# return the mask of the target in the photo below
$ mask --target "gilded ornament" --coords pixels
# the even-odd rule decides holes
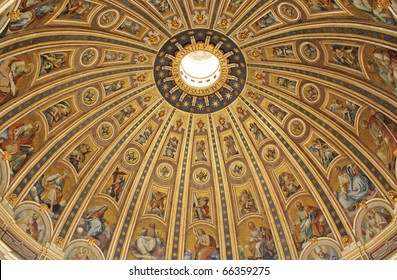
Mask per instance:
[[[17,195],[13,193],[11,194],[7,197],[7,200],[11,206],[14,206],[15,204],[17,199]]]
[[[200,119],[197,123],[197,127],[200,129],[204,128],[205,123],[201,120]]]
[[[242,40],[246,40],[249,36],[247,31],[245,31],[240,33],[239,34],[239,38]]]
[[[176,125],[178,129],[181,127],[182,127],[183,123],[182,119],[178,119],[176,122]]]
[[[158,113],[158,117],[160,118],[164,117],[166,112],[164,111],[166,110],[162,110]]]
[[[179,28],[180,25],[178,20],[173,20],[171,23],[172,27],[176,29]]]
[[[20,20],[21,20],[20,14],[20,10],[18,8],[18,10],[10,12],[8,15],[8,17],[10,20],[10,22],[14,22]]]
[[[154,35],[150,35],[152,36],[149,36],[149,41],[152,43],[157,43],[158,41],[158,37]]]
[[[167,23],[168,21],[168,27],[175,30],[179,29],[182,25],[182,23],[180,19],[175,16],[172,20],[168,20]]]
[[[150,31],[147,37],[144,38],[145,43],[150,44],[148,45],[153,45],[157,44],[160,40],[159,34],[157,32],[151,31]]]
[[[201,42],[196,44],[187,45],[181,50],[176,54],[172,64],[172,69],[171,71],[173,79],[180,90],[194,96],[208,96],[221,89],[227,81],[229,72],[228,69],[228,61],[224,54],[222,50],[216,49],[214,45],[210,44],[206,45],[207,44]],[[180,65],[184,57],[191,53],[197,51],[205,51],[210,53],[216,57],[219,61],[221,70],[220,76],[215,84],[208,88],[200,89],[193,88],[184,82],[180,75]]]
[[[255,92],[250,90],[251,91],[247,91],[249,92],[247,93],[250,98],[254,100],[258,97],[258,93]]]
[[[200,12],[196,11],[194,15],[192,16],[193,20],[199,24],[203,24],[208,18],[208,16],[205,12],[205,11]]]
[[[149,102],[150,100],[151,102],[152,96],[150,95],[148,95],[143,98],[145,103]]]
[[[7,151],[5,151],[2,157],[2,160],[6,161],[10,161],[12,159],[12,155]]]
[[[256,72],[254,75],[257,80],[264,80],[265,78],[265,74],[264,73]]]
[[[250,53],[252,57],[257,58],[260,56],[260,52],[257,50],[255,50]]]
[[[391,0],[376,0],[375,3],[376,7],[379,8],[384,9],[388,9],[389,6],[391,6]]]
[[[154,75],[157,87],[164,98],[174,107],[189,113],[205,114],[220,110],[233,102],[240,93],[246,81],[246,67],[244,57],[241,51],[235,43],[220,33],[206,29],[196,29],[183,32],[169,39],[159,52],[155,60],[154,69]],[[193,75],[189,71],[194,68],[195,57],[204,53],[210,57],[213,62],[211,68],[212,73],[202,73],[198,72]],[[204,13],[197,13],[196,15],[200,20],[203,15],[203,21],[208,20],[208,15]],[[164,60],[164,55],[168,58]]]
[[[62,248],[64,245],[64,238],[60,237],[57,237],[54,243],[55,243],[56,246]]]
[[[316,244],[318,242],[318,238],[314,237],[312,238],[310,238],[311,245],[312,244]]]
[[[141,83],[146,81],[146,75],[141,74],[136,77],[136,81]]]
[[[42,211],[42,212],[47,210],[48,208],[47,204],[44,204],[44,203],[40,205],[40,211]]]
[[[245,111],[240,105],[239,108],[238,106],[236,110],[238,114],[243,115]]]
[[[125,154],[124,156],[127,163],[132,165],[138,162],[139,158],[139,152],[135,149],[128,149]]]
[[[94,239],[88,238],[87,241],[88,245],[91,246],[92,246],[96,243]]]
[[[193,176],[194,181],[198,184],[204,184],[208,182],[210,176],[208,170],[207,170],[203,168],[198,168],[194,173],[194,178]]]
[[[396,202],[397,202],[397,192],[396,190],[392,190],[388,192],[388,196],[391,201]]]
[[[222,19],[220,20],[220,24],[222,27],[226,27],[228,24],[228,23],[227,19]]]
[[[349,245],[351,242],[351,238],[350,237],[346,235],[347,236],[342,237],[342,241],[345,246]]]
[[[359,204],[359,207],[362,209],[366,209],[367,207],[367,203],[365,201],[361,201]]]
[[[145,55],[141,55],[137,58],[138,62],[142,63],[147,61],[148,60],[146,56]]]

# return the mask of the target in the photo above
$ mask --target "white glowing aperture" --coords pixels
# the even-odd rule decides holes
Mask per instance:
[[[206,51],[199,50],[190,53],[185,56],[182,60],[180,64],[180,74],[185,83],[194,88],[202,89],[210,87],[215,84],[218,79],[221,75],[221,69],[220,62],[216,56]]]

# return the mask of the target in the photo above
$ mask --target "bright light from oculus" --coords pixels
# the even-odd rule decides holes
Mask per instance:
[[[221,69],[220,62],[217,57],[210,53],[210,52],[200,50],[189,53],[182,60],[180,66],[180,74],[185,83],[186,83],[193,88],[201,89],[208,88],[215,84],[219,77],[221,73]]]

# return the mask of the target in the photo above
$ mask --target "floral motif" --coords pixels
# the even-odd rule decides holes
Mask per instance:
[[[222,29],[228,29],[230,26],[232,21],[231,19],[224,16],[223,16],[219,19],[218,24],[218,26]]]
[[[193,21],[197,23],[198,24],[204,24],[208,19],[208,14],[204,11],[200,11],[202,12],[195,11],[195,12],[192,16]]]
[[[160,34],[158,32],[154,31],[149,31],[148,36],[143,39],[144,42],[149,45],[155,45],[159,43],[160,41]]]
[[[173,19],[167,20],[167,24],[168,28],[175,30],[177,30],[182,27],[182,20],[176,16]]]
[[[248,28],[245,28],[241,30],[240,31],[236,36],[239,41],[244,41],[248,40],[252,38],[254,34],[251,32],[249,32]]]

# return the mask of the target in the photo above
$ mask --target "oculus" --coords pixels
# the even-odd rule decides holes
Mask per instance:
[[[179,109],[190,113],[205,114],[220,110],[228,106],[237,98],[244,88],[246,80],[246,64],[244,56],[240,49],[231,39],[220,33],[212,30],[202,29],[195,29],[182,32],[170,39],[163,45],[158,54],[155,61],[154,74],[156,81],[157,87],[165,99],[173,106]]]

